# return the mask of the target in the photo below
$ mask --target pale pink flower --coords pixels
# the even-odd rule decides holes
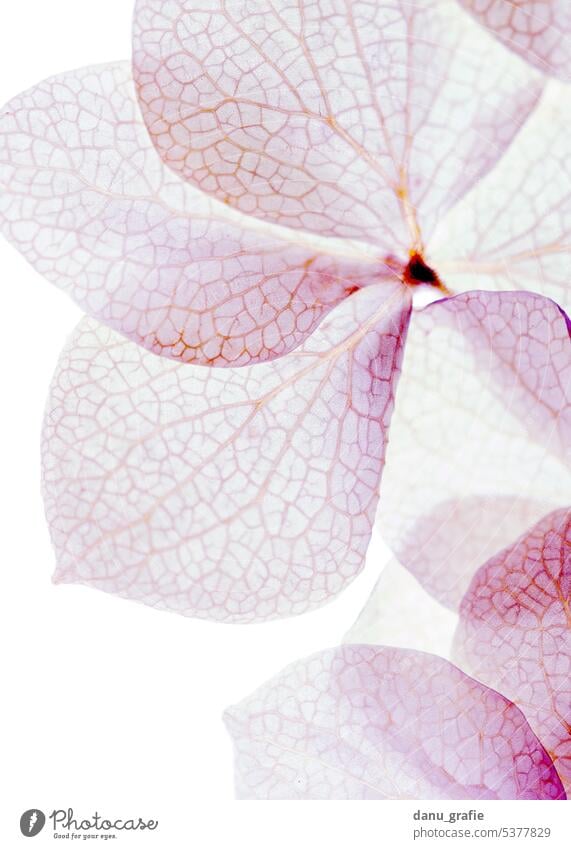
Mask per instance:
[[[244,622],[296,613],[318,606],[342,589],[362,568],[373,524],[392,408],[413,296],[421,287],[432,293],[473,292],[433,304],[412,321],[421,327],[464,311],[487,329],[485,357],[493,355],[499,387],[508,383],[524,343],[531,396],[540,391],[554,410],[561,400],[546,376],[568,366],[571,354],[563,316],[546,295],[568,306],[570,187],[565,164],[570,88],[545,76],[502,46],[451,0],[295,4],[213,3],[205,12],[193,2],[140,0],[135,11],[133,70],[125,63],[90,68],[53,78],[12,101],[2,112],[0,139],[2,230],[40,272],[69,293],[93,317],[81,323],[54,376],[44,432],[44,485],[48,517],[58,557],[57,580],[78,581],[184,614]],[[526,289],[518,295],[490,293],[490,289]]]

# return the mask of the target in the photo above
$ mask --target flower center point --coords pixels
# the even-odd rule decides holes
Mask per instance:
[[[429,266],[425,263],[424,259],[420,253],[414,252],[411,255],[408,263],[404,269],[403,274],[403,281],[409,285],[417,285],[426,284],[438,287],[442,286],[441,282],[436,272]]]

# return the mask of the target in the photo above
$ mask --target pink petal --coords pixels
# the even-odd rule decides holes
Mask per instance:
[[[563,509],[549,514],[510,546],[493,557],[478,570],[461,605],[460,622],[455,639],[456,651],[466,669],[487,684],[499,690],[519,705],[549,753],[567,790],[571,790],[571,509]]]
[[[299,350],[271,364],[224,370],[186,366],[153,356],[92,320],[83,320],[63,355],[52,386],[45,422],[43,453],[46,510],[57,555],[56,581],[83,583],[160,608],[205,618],[238,622],[266,619],[299,613],[317,607],[342,590],[362,568],[374,518],[389,423],[410,308],[407,288],[397,284],[364,288],[339,306]]]
[[[299,236],[288,241],[265,226],[247,227],[248,221],[205,198],[173,175],[157,156],[138,111],[129,65],[121,63],[74,72],[50,79],[12,101],[3,111],[0,124],[0,223],[7,238],[14,243],[39,272],[69,293],[84,310],[153,352],[184,361],[212,365],[240,365],[271,359],[289,351],[306,339],[329,310],[358,285],[375,279],[382,271],[370,263],[324,254],[321,246]]]
[[[407,345],[383,483],[381,510],[381,533],[402,564],[408,567],[430,593],[449,607],[457,607],[477,567],[547,512],[568,503],[571,490],[571,473],[567,459],[571,438],[571,344],[566,318],[554,303],[536,294],[474,292],[432,304],[414,317]]]
[[[501,695],[474,680],[441,658],[420,652],[376,646],[344,645],[294,663],[226,714],[226,722],[235,744],[236,787],[239,798],[281,799],[565,799],[565,794],[552,763],[519,709]]]
[[[571,289],[569,271],[571,264],[571,173],[569,169],[569,115],[571,111],[571,87],[552,81],[546,88],[539,104],[506,154],[492,171],[440,222],[431,244],[428,260],[448,286],[456,292],[473,289],[528,289],[551,297],[567,310],[571,309]]]
[[[571,81],[571,7],[568,0],[458,0],[466,9],[507,47],[510,48],[544,72]]]
[[[536,102],[543,80],[471,22],[454,0],[419,0],[412,4],[399,0],[374,3],[323,2],[254,6],[245,0],[217,1],[200,8],[194,0],[137,0],[134,27],[134,70],[143,116],[158,151],[171,168],[207,192],[251,215],[322,234],[369,240],[387,252],[405,251],[420,244],[419,227],[426,239],[435,221],[499,158]]]

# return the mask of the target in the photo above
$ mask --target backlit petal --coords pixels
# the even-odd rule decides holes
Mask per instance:
[[[0,130],[0,223],[3,232],[41,273],[72,296],[85,311],[153,352],[186,362],[221,366],[240,365],[272,359],[296,347],[310,334],[327,312],[363,281],[370,282],[378,271],[374,266],[329,255],[300,235],[287,241],[266,226],[248,226],[248,221],[203,196],[165,167],[153,148],[139,113],[128,62],[76,71],[55,77],[13,100],[2,112]]]
[[[242,702],[226,712],[226,722],[235,744],[236,791],[240,798],[275,799],[541,799],[566,798],[552,762],[518,709],[500,694],[475,681],[441,658],[420,652],[376,646],[348,645],[325,651],[293,664]]]
[[[571,81],[571,7],[568,0],[459,0],[466,9],[507,47],[513,50],[547,74],[554,75],[568,81]]]
[[[365,643],[376,645],[388,645],[400,648],[413,649],[432,653],[448,660],[451,654],[453,637],[458,621],[457,614],[448,609],[427,592],[411,573],[394,559],[384,567],[380,577],[358,618],[344,637],[343,642],[348,644]]]
[[[410,572],[395,559],[385,565],[381,575],[363,609],[343,639],[343,643],[365,643],[430,652],[446,659],[450,657],[452,650],[452,641],[458,620],[458,615],[447,608],[428,593]]]
[[[571,112],[571,87],[552,81],[546,88],[540,103],[502,160],[440,223],[429,248],[429,260],[443,279],[455,292],[483,288],[506,290],[525,289],[541,293],[552,298],[568,311],[571,307],[571,162],[569,154],[569,116]]]
[[[496,162],[536,101],[543,79],[471,21],[454,0],[382,0],[323,0],[273,4],[217,0],[202,7],[192,0],[137,0],[134,25],[134,70],[143,116],[156,147],[169,166],[207,192],[251,215],[319,233],[368,240],[388,252],[406,251],[419,240],[419,227],[426,239],[436,219]]]
[[[567,319],[552,301],[529,293],[473,292],[430,305],[413,317],[400,382],[383,485],[380,530],[400,561],[443,603],[456,609],[477,567],[546,513],[569,502],[571,487],[569,456],[571,425],[571,345]]]
[[[64,353],[53,382],[45,420],[43,454],[46,511],[57,555],[56,581],[82,583],[157,607],[193,616],[237,622],[259,620],[300,613],[320,605],[344,588],[362,568],[374,518],[394,393],[410,309],[405,286],[373,286],[354,294],[331,313],[301,348],[276,362],[237,369],[203,369],[156,357],[92,320],[84,319]]]

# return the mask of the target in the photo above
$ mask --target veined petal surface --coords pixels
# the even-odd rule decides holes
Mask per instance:
[[[565,799],[565,794],[549,756],[536,738],[520,710],[500,694],[465,675],[458,668],[436,656],[419,652],[378,646],[344,645],[295,662],[241,703],[226,712],[226,723],[235,745],[236,791],[241,799]]]
[[[404,360],[384,478],[379,530],[398,558],[439,601],[456,610],[477,568],[549,511],[567,504],[571,495],[570,433],[571,429],[571,344],[567,318],[551,300],[529,293],[472,292],[435,303],[414,314]]]
[[[571,162],[569,143],[569,116],[571,112],[571,87],[552,80],[547,86],[538,105],[505,155],[492,171],[479,182],[439,224],[429,247],[429,259],[446,283],[456,292],[480,288],[497,290],[526,289],[551,297],[568,312],[571,308]]]
[[[568,0],[458,0],[466,9],[507,47],[513,50],[545,73],[571,82],[571,7]]]
[[[180,180],[163,164],[152,145],[139,113],[129,63],[118,63],[68,73],[48,80],[13,100],[3,109],[0,123],[0,223],[3,233],[43,275],[67,292],[87,312],[153,352],[186,362],[218,366],[243,365],[272,359],[298,346],[314,329],[327,312],[364,281],[374,280],[374,266],[329,255],[300,235],[288,240],[227,210]]]
[[[456,0],[357,0],[299,0],[269,4],[253,0],[217,0],[202,7],[193,0],[138,0],[135,8],[133,66],[143,116],[158,151],[171,168],[206,192],[251,215],[317,233],[368,240],[386,252],[404,251],[428,237],[436,219],[497,161],[535,104],[543,78],[502,47],[457,6]]]
[[[400,284],[372,286],[357,292],[332,312],[300,349],[273,363],[234,369],[203,369],[157,357],[92,320],[84,319],[64,353],[53,381],[44,427],[43,458],[46,511],[57,556],[56,581],[83,583],[164,609],[215,620],[245,622],[296,614],[321,605],[348,584],[362,568],[375,514],[387,435],[410,310],[408,290]]]
[[[510,546],[493,557],[477,571],[461,604],[460,621],[455,638],[455,655],[465,669],[518,704],[550,755],[567,791],[571,788],[571,508],[556,511],[543,518]]]

